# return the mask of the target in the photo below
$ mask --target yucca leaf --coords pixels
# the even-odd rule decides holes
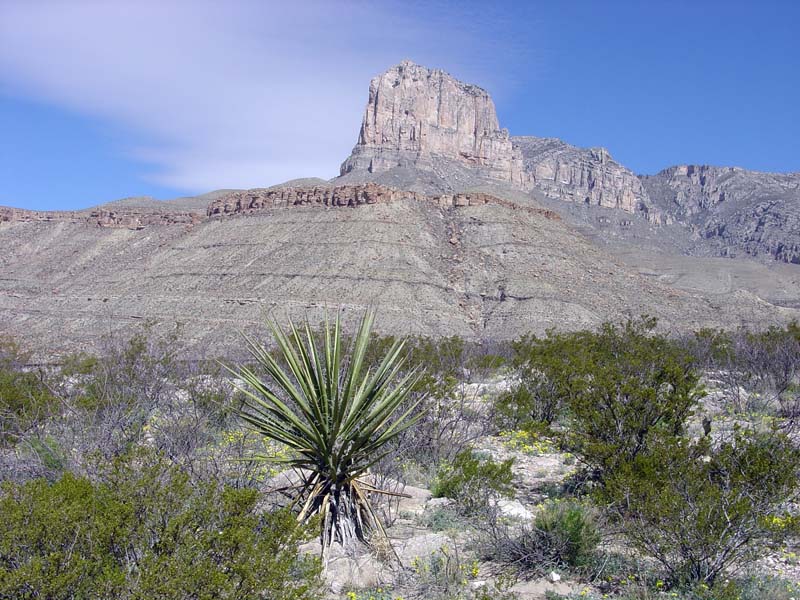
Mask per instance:
[[[419,419],[417,402],[395,419],[395,415],[417,381],[416,372],[405,373],[405,340],[396,340],[376,366],[367,368],[366,359],[375,313],[371,308],[364,313],[355,336],[343,354],[341,314],[337,314],[333,324],[326,312],[321,338],[315,336],[309,322],[298,328],[291,320],[285,330],[272,320],[269,325],[282,364],[262,345],[244,335],[248,349],[267,379],[245,366],[228,370],[244,383],[236,386],[243,394],[243,404],[238,416],[253,430],[286,446],[293,455],[288,457],[259,456],[255,458],[307,470],[296,502],[302,501],[298,517],[303,522],[317,512],[321,515],[323,552],[334,538],[344,543],[352,534],[363,540],[365,526],[383,533],[383,528],[369,503],[368,493],[360,487],[357,478],[389,453],[388,444]]]

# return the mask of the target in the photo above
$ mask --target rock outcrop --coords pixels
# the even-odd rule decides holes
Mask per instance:
[[[174,225],[179,224],[192,225],[197,223],[204,218],[201,212],[175,212],[123,210],[114,211],[101,209],[78,211],[36,211],[6,207],[0,207],[0,222],[66,222],[112,228],[142,229],[152,225]]]
[[[666,169],[653,176],[643,176],[641,180],[651,199],[676,221],[689,227],[701,243],[708,242],[715,244],[721,254],[730,256],[742,251],[754,256],[768,256],[788,263],[800,263],[800,173],[767,173],[751,171],[736,167],[723,167],[683,165]]]
[[[372,79],[369,89],[369,97],[357,143],[351,155],[341,166],[342,176],[359,169],[374,173],[401,167],[413,167],[424,170],[433,170],[436,157],[472,166],[484,177],[523,187],[529,186],[520,155],[514,149],[507,130],[500,129],[493,101],[487,92],[480,87],[460,82],[442,70],[425,68],[407,60]]]
[[[644,213],[652,223],[663,223],[661,211],[654,210],[640,180],[633,172],[616,162],[605,148],[578,148],[555,138],[541,138],[529,136],[514,136],[512,140],[514,147],[520,151],[524,159],[524,165],[535,189],[549,198],[622,210],[629,213]]]
[[[401,190],[372,183],[355,185],[298,187],[256,189],[235,192],[214,201],[208,206],[207,215],[211,217],[251,214],[270,209],[307,206],[313,206],[329,208],[381,204],[405,200],[428,203],[440,208],[455,208],[481,206],[489,204],[499,205],[514,210],[519,210],[542,215],[551,220],[559,220],[558,215],[550,210],[521,205],[480,192],[428,195],[418,192]]]

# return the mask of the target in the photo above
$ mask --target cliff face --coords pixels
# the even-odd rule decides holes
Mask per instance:
[[[664,211],[690,228],[697,238],[715,244],[723,255],[735,255],[739,250],[755,256],[768,256],[785,262],[800,263],[800,173],[766,173],[750,171],[736,167],[723,167],[682,165],[666,169],[653,176],[641,177],[643,184],[650,197]]]
[[[514,146],[519,149],[524,158],[524,165],[535,188],[549,198],[623,210],[629,213],[645,213],[651,222],[662,223],[662,213],[653,209],[641,182],[633,172],[616,162],[605,148],[582,149],[568,144],[558,139],[521,136],[512,138]]]
[[[616,223],[613,235],[640,237],[656,226],[672,226],[661,237],[675,239],[681,251],[695,254],[732,256],[743,253],[800,264],[800,174],[758,173],[741,169],[700,166],[675,166],[651,177],[640,177],[613,159],[605,148],[578,148],[555,138],[511,137],[501,129],[491,97],[484,89],[459,81],[441,70],[430,69],[405,61],[373,79],[357,145],[342,166],[339,183],[355,185],[373,182],[430,196],[484,187],[488,183],[490,193],[502,195],[496,183],[525,192],[535,191],[549,199],[573,203],[569,210],[580,223],[595,231],[604,233],[608,222]],[[615,220],[593,207],[616,210],[627,215]]]
[[[523,169],[521,156],[514,150],[508,132],[500,129],[493,101],[486,91],[476,86],[463,83],[441,70],[428,68],[405,61],[371,80],[368,100],[357,144],[351,155],[341,166],[342,175],[358,170],[375,173],[399,167],[414,167],[431,171],[434,157],[444,158],[473,167],[484,177],[526,187],[528,179]]]
[[[724,202],[737,205],[757,197],[769,197],[776,199],[800,196],[800,173],[767,173],[748,170],[737,167],[719,167],[704,165],[680,165],[665,169],[654,176],[643,176],[642,181],[653,197],[673,213],[687,218],[711,209]]]
[[[661,223],[661,214],[650,205],[641,183],[635,174],[613,160],[605,149],[581,149],[555,139],[528,137],[510,137],[507,131],[500,128],[492,98],[482,88],[461,82],[441,70],[433,70],[405,61],[376,77],[370,82],[369,97],[356,147],[340,168],[344,181],[375,180],[408,186],[408,172],[416,171],[423,182],[428,172],[440,182],[420,187],[458,190],[479,185],[479,179],[501,182],[523,190],[535,189],[550,198],[618,209],[631,213],[643,213],[653,223]],[[394,172],[395,178],[381,178],[380,173]]]

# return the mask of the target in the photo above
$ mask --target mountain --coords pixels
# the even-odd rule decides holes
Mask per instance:
[[[796,265],[712,256],[724,253],[712,238],[701,235],[706,222],[731,216],[723,210],[735,193],[742,225],[727,224],[728,230],[746,232],[747,211],[759,206],[764,186],[773,186],[787,202],[772,204],[770,210],[790,210],[793,191],[778,175],[753,185],[686,181],[689,171],[640,178],[614,160],[604,148],[581,149],[552,138],[512,137],[500,127],[489,93],[440,71],[404,62],[372,80],[361,129],[351,156],[343,162],[340,176],[330,181],[309,178],[255,190],[222,190],[198,197],[159,202],[152,199],[128,199],[81,211],[39,212],[0,207],[0,332],[12,334],[45,354],[95,347],[103,335],[130,331],[151,320],[159,329],[177,328],[191,354],[229,354],[241,346],[238,330],[258,331],[265,311],[320,319],[326,308],[342,307],[347,317],[372,304],[380,307],[379,329],[391,334],[459,335],[472,340],[509,339],[550,328],[575,329],[643,314],[659,316],[662,327],[672,330],[771,324],[800,318],[800,271]],[[774,241],[792,232],[767,219],[758,238],[716,236],[726,244],[774,245],[776,255],[789,257]],[[744,171],[742,182],[756,181]]]
[[[677,223],[689,228],[700,244],[704,243],[721,255],[728,256],[743,252],[755,256],[765,256],[789,263],[800,264],[800,173],[779,174],[750,171],[736,167],[722,167],[683,165],[666,169],[653,176],[642,176],[642,183],[652,201]]]

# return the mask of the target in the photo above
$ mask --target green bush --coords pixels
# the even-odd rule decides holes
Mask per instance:
[[[538,428],[551,425],[560,415],[561,407],[560,397],[554,384],[539,372],[533,372],[525,375],[519,384],[510,390],[500,394],[495,403],[498,425],[500,429]]]
[[[755,557],[768,541],[781,534],[780,528],[775,526],[784,520],[784,505],[797,498],[797,478],[800,471],[800,450],[784,435],[774,432],[737,431],[734,437],[713,448],[707,438],[697,441],[678,439],[666,441],[622,467],[607,480],[603,495],[605,501],[616,510],[629,540],[642,554],[658,561],[665,570],[671,583],[676,585],[702,583],[711,586],[725,569],[746,563]]]
[[[666,337],[652,332],[657,322],[653,319],[643,318],[620,326],[605,323],[599,331],[558,334],[551,332],[544,338],[526,337],[515,345],[515,350],[528,369],[539,373],[548,381],[554,395],[560,398],[566,409],[568,424],[554,433],[564,449],[575,454],[589,469],[595,478],[601,479],[615,470],[617,466],[633,459],[661,437],[680,435],[702,394],[691,355]]]
[[[57,410],[60,402],[50,391],[41,372],[24,368],[30,358],[13,339],[0,337],[0,445],[12,443],[40,420]]]
[[[513,476],[512,470],[513,458],[499,463],[487,458],[482,458],[475,455],[472,449],[466,449],[457,455],[451,465],[441,469],[433,483],[431,490],[434,497],[446,497],[455,500],[457,509],[461,514],[474,515],[483,512],[488,508],[491,498],[498,496],[513,497],[514,491],[512,484]]]
[[[593,513],[585,506],[574,501],[554,501],[546,504],[536,516],[531,524],[521,528],[504,526],[502,522],[495,524],[485,545],[487,557],[504,564],[512,565],[515,569],[541,575],[553,569],[573,569],[586,566],[594,556],[600,540],[600,533]]]
[[[167,469],[151,456],[139,454],[115,465],[101,484],[68,474],[52,484],[38,479],[21,484],[5,484],[0,493],[0,598],[101,599],[237,598],[310,599],[319,597],[319,565],[317,559],[298,557],[298,546],[307,536],[288,512],[261,513],[257,508],[257,491],[250,489],[225,489],[211,483],[192,486],[186,476],[174,469]]]
[[[583,567],[593,555],[601,539],[594,519],[585,506],[575,502],[563,501],[548,504],[535,518],[533,527],[545,557],[545,561],[555,565],[566,567]]]

